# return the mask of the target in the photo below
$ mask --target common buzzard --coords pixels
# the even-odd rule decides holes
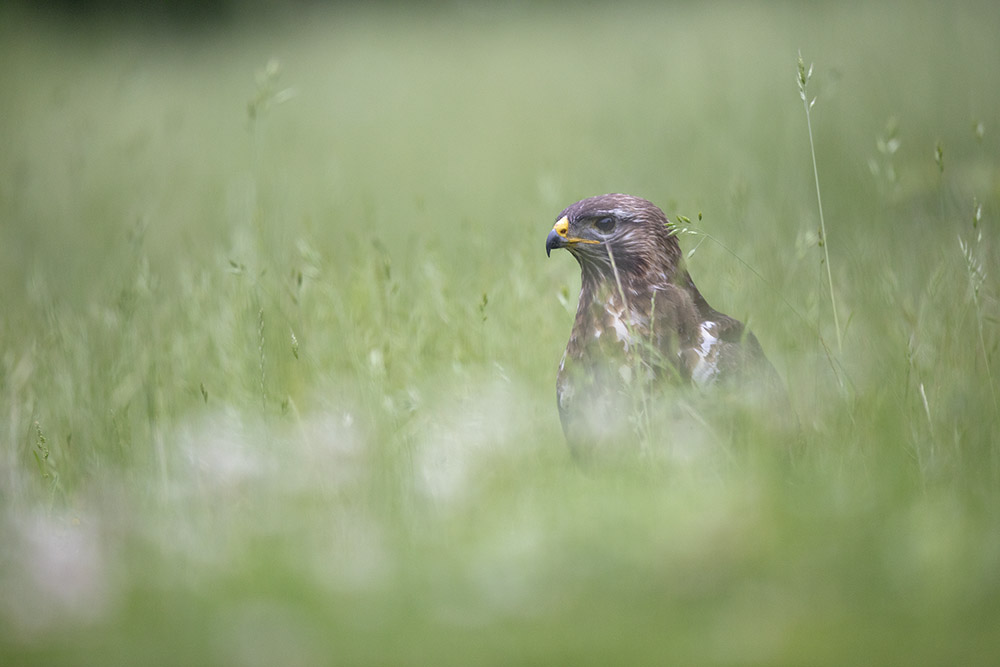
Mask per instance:
[[[583,273],[576,317],[557,375],[557,393],[560,418],[567,441],[575,455],[587,455],[596,447],[620,447],[623,432],[636,434],[636,416],[653,411],[647,403],[664,393],[656,388],[692,385],[704,389],[726,383],[750,391],[771,391],[782,384],[755,336],[739,321],[710,307],[683,266],[681,249],[664,213],[650,201],[623,194],[609,194],[581,200],[562,211],[546,240],[546,252],[565,247],[577,260]]]

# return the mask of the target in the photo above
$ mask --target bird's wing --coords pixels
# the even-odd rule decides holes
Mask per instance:
[[[759,384],[781,386],[776,370],[765,355],[757,338],[740,321],[716,311],[714,318],[701,321],[698,327],[697,342],[681,355],[687,362],[691,379],[697,385],[704,388],[720,382],[736,382],[742,385],[748,382]]]

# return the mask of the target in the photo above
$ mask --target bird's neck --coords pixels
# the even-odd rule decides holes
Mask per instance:
[[[614,265],[595,267],[584,266],[581,278],[581,296],[580,309],[597,304],[601,306],[612,305],[627,311],[645,312],[649,307],[656,292],[663,289],[674,280],[674,272],[650,264],[641,267],[642,271],[624,270]]]
[[[602,330],[602,345],[612,344],[621,346],[627,351],[635,338],[641,338],[648,335],[654,289],[650,286],[642,286],[619,275],[620,280],[611,279],[589,280],[585,272],[576,317],[578,327],[581,331]]]

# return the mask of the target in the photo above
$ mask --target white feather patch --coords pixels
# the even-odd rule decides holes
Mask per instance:
[[[715,344],[719,341],[713,332],[716,326],[714,322],[706,321],[700,326],[701,339],[699,347],[695,348],[699,358],[692,372],[692,378],[699,387],[704,387],[713,381],[718,372]]]
[[[614,315],[612,321],[618,341],[628,341],[629,339],[628,329],[624,322],[620,316]]]
[[[615,331],[618,342],[625,342],[627,346],[630,339],[628,328],[622,317],[622,313],[608,306],[606,306],[605,310],[611,321],[611,323]]]

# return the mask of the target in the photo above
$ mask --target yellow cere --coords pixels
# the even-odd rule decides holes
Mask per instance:
[[[599,244],[600,242],[596,240],[584,239],[576,237],[572,238],[568,236],[569,222],[567,216],[564,216],[558,220],[553,227],[553,230],[570,244],[580,243],[595,244]]]

